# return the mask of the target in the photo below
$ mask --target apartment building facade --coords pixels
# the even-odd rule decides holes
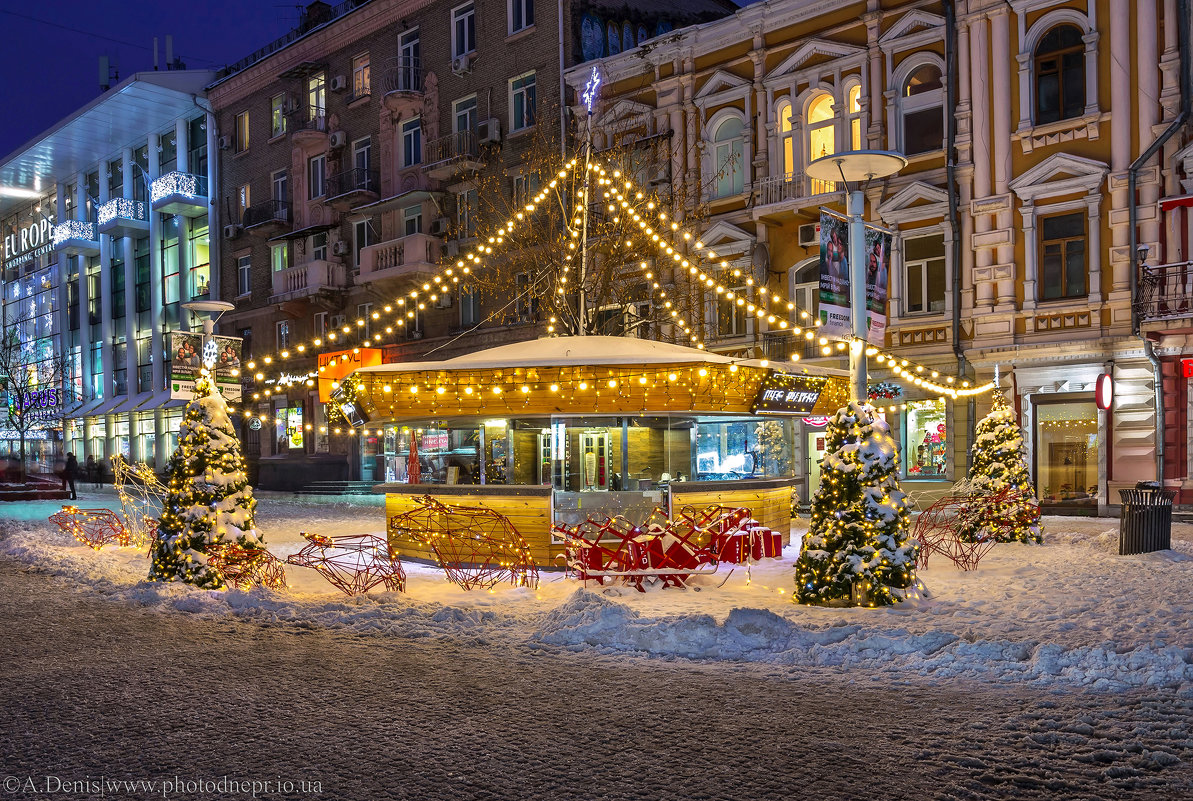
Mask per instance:
[[[330,334],[375,346],[362,354],[356,344],[338,355],[350,360],[444,358],[472,349],[538,336],[544,325],[529,309],[497,316],[476,294],[445,292],[411,312],[399,327],[386,308],[476,237],[480,205],[478,175],[499,176],[506,209],[524,201],[533,184],[522,165],[530,150],[548,140],[558,150],[567,133],[562,121],[561,69],[591,54],[598,56],[667,31],[677,23],[731,10],[720,2],[659,4],[660,13],[604,11],[600,3],[535,4],[531,0],[375,1],[331,7],[317,2],[307,7],[303,24],[291,35],[226,70],[208,89],[218,122],[218,157],[224,189],[220,200],[223,298],[237,306],[221,320],[222,333],[244,337],[249,357],[287,353],[282,381],[247,388],[252,412],[270,423],[246,432],[246,450],[263,488],[296,488],[316,479],[383,480],[384,434],[336,435],[326,416],[327,395],[311,376],[319,369],[315,351],[334,351]]]
[[[136,73],[0,161],[0,181],[8,190],[0,202],[5,242],[3,253],[3,315],[6,330],[14,326],[34,361],[31,368],[58,383],[45,412],[46,429],[35,432],[30,461],[45,471],[70,451],[82,462],[88,454],[103,461],[118,454],[163,469],[176,443],[183,401],[171,399],[168,332],[191,330],[196,323],[180,304],[219,296],[211,266],[218,243],[210,238],[211,198],[219,187],[208,153],[214,145],[212,120],[206,108],[203,89],[214,77],[213,71],[179,70]],[[16,453],[15,432],[5,432],[1,449]]]
[[[1183,443],[1186,395],[1158,382],[1150,356],[1154,344],[1173,379],[1185,341],[1187,312],[1162,340],[1146,344],[1133,326],[1133,292],[1141,253],[1153,264],[1187,262],[1190,129],[1181,123],[1183,52],[1190,38],[1184,0],[1022,0],[943,3],[805,2],[774,0],[745,8],[728,18],[686,28],[599,62],[606,81],[594,121],[599,149],[608,130],[671,139],[670,181],[686,183],[697,202],[674,211],[700,220],[698,235],[748,275],[815,317],[818,311],[821,210],[844,211],[841,186],[805,176],[813,159],[846,150],[877,149],[903,152],[909,164],[895,176],[865,186],[867,220],[893,232],[886,348],[945,376],[982,383],[995,377],[1018,408],[1039,493],[1048,507],[1089,512],[1119,502],[1116,489],[1157,477],[1157,430],[1176,448],[1163,473],[1167,483],[1187,490],[1190,472]],[[913,489],[932,489],[965,476],[972,425],[988,410],[990,398],[948,403],[871,363],[871,382],[884,384],[879,400],[902,446],[904,478]],[[822,347],[750,318],[709,295],[702,328],[714,350],[823,359]],[[824,421],[804,420],[801,455],[814,490]],[[1095,405],[1095,383],[1109,372],[1118,391],[1108,412]],[[588,66],[567,72],[573,89],[586,84]],[[1155,395],[1172,396],[1164,417],[1157,418]]]

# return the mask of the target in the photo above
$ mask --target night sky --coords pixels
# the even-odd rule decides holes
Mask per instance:
[[[6,77],[0,90],[0,160],[98,95],[98,57],[108,55],[122,78],[153,68],[153,37],[158,36],[161,62],[165,62],[165,35],[174,35],[174,56],[180,56],[188,68],[213,68],[238,60],[296,26],[299,5],[278,0],[201,0],[189,3],[95,0],[41,0],[37,2],[0,1],[0,73]]]

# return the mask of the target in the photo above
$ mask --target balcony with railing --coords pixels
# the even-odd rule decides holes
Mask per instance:
[[[316,259],[278,271],[273,272],[271,304],[313,296],[323,293],[337,292],[347,287],[347,277],[345,265],[320,259]]]
[[[429,177],[441,180],[447,179],[463,171],[477,171],[483,166],[479,156],[478,139],[475,131],[467,130],[446,135],[426,143],[423,154],[423,169]]]
[[[178,171],[174,171],[163,175],[153,181],[150,188],[150,198],[152,210],[159,213],[182,215],[188,217],[197,217],[208,213],[209,209],[207,177]]]
[[[341,205],[346,208],[378,199],[380,183],[378,172],[361,168],[354,168],[328,177],[326,183],[326,201],[334,206]]]
[[[415,233],[361,249],[358,281],[362,283],[384,281],[392,279],[403,279],[418,275],[433,273],[437,262],[443,250],[443,240],[427,234]]]
[[[326,108],[304,108],[287,114],[287,129],[296,143],[324,143],[328,137],[328,130]]]
[[[69,255],[97,255],[100,250],[96,223],[92,221],[68,220],[54,225],[52,240],[54,250]]]
[[[146,233],[149,227],[147,203],[122,197],[116,197],[98,206],[97,214],[98,233],[116,237],[125,236],[137,236]]]
[[[836,191],[836,182],[811,179],[799,172],[792,172],[768,176],[757,182],[758,207],[805,200]]]
[[[252,205],[245,210],[242,217],[242,225],[245,231],[271,235],[289,227],[291,219],[290,210],[290,205],[287,201],[271,199]]]
[[[424,91],[424,74],[419,59],[399,58],[390,59],[385,65],[382,75],[382,90],[386,96],[397,93],[417,94],[421,96]]]
[[[1135,308],[1142,328],[1153,331],[1169,330],[1174,331],[1193,330],[1193,261],[1155,266],[1146,265],[1140,268]]]

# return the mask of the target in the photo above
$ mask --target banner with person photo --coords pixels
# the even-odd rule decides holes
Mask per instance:
[[[170,361],[170,395],[172,399],[192,400],[195,385],[203,365],[203,337],[202,333],[173,331],[168,334]],[[241,380],[240,376],[243,342],[242,338],[213,335],[209,349],[212,358],[217,388],[226,400],[233,401],[241,399]]]
[[[850,292],[851,284],[849,260],[849,220],[823,211],[821,215],[819,301],[819,315],[822,333],[826,336],[849,338],[853,333]],[[885,344],[886,310],[890,267],[891,235],[875,228],[865,227],[864,254],[866,269],[866,339],[870,344],[881,347]]]

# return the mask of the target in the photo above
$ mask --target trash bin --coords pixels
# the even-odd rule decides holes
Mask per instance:
[[[1168,549],[1171,545],[1172,509],[1176,491],[1162,489],[1157,482],[1139,482],[1134,489],[1120,489],[1122,505],[1120,524],[1119,555],[1136,554]]]

